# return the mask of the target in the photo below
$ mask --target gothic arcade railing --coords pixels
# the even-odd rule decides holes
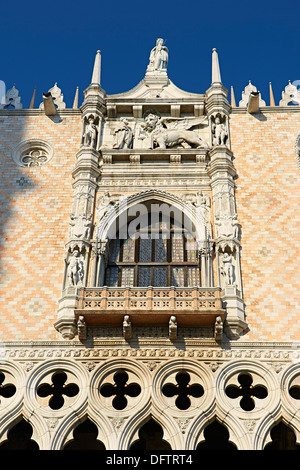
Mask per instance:
[[[225,311],[222,306],[221,292],[220,288],[180,287],[104,287],[95,288],[81,288],[78,293],[79,299],[75,313],[77,318],[82,314],[88,323],[96,324],[103,323],[118,323],[122,319],[124,315],[129,315],[138,323],[143,324],[160,322],[160,319],[164,321],[173,315],[180,319],[182,324],[214,324],[216,317],[220,316],[224,319]]]

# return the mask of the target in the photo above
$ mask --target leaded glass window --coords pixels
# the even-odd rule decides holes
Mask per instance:
[[[191,235],[184,230],[182,226],[171,221],[168,234],[166,234],[165,226],[162,222],[151,225],[150,220],[149,223],[138,229],[134,235],[125,239],[112,239],[109,244],[109,255],[105,278],[105,285],[117,287],[133,286],[146,287],[150,286],[159,287],[165,287],[169,286],[180,287],[187,287],[200,286],[200,275],[196,245],[195,241]]]

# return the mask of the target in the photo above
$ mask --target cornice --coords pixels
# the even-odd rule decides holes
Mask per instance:
[[[300,113],[300,106],[267,106],[265,107],[261,107],[259,113],[253,114],[248,113],[247,108],[245,107],[232,107],[231,110],[231,114],[246,114],[251,115],[254,117],[256,117],[263,114],[274,113],[286,113],[290,114],[295,113]]]

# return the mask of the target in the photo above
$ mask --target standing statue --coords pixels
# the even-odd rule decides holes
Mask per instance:
[[[121,123],[119,127],[115,130],[114,135],[114,139],[113,148],[120,149],[131,149],[133,145],[133,132],[131,128],[128,124],[129,124],[127,118],[121,118]]]
[[[160,38],[159,37],[156,41],[156,45],[151,51],[149,60],[149,64],[147,70],[150,71],[165,71],[167,70],[168,58],[168,51],[167,47],[162,44],[164,44],[164,40]]]
[[[88,117],[87,121],[88,121],[85,127],[84,133],[83,136],[83,143],[84,145],[89,147],[96,148],[97,138],[97,127],[95,123],[95,119],[93,115],[92,114]]]
[[[233,276],[234,278],[234,271],[233,273],[234,268],[232,262],[232,257],[228,254],[230,253],[225,252],[223,255],[222,259],[221,274],[224,276],[225,280],[225,285],[234,285],[234,281]]]
[[[69,263],[67,273],[68,278],[69,286],[80,286],[82,285],[83,277],[84,273],[83,264],[79,257],[80,255],[78,250],[74,250]]]
[[[225,124],[221,122],[221,119],[219,115],[217,115],[213,124],[212,125],[213,145],[225,145],[228,137],[228,133]]]

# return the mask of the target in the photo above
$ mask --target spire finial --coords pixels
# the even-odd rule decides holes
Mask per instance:
[[[102,83],[100,82],[101,76],[101,52],[99,49],[96,54],[93,72],[92,79],[91,83],[100,85]]]
[[[270,106],[275,106],[275,102],[273,93],[272,86],[271,82],[269,82],[270,98]]]
[[[34,109],[35,100],[36,92],[36,87],[34,87],[34,89],[33,93],[29,107],[29,109]]]
[[[74,99],[73,105],[73,109],[78,109],[78,101],[79,87],[77,86]]]
[[[235,98],[233,86],[231,86],[231,107],[236,107],[236,103]]]
[[[221,83],[221,77],[219,64],[218,55],[216,48],[213,48],[212,53],[212,83]]]

